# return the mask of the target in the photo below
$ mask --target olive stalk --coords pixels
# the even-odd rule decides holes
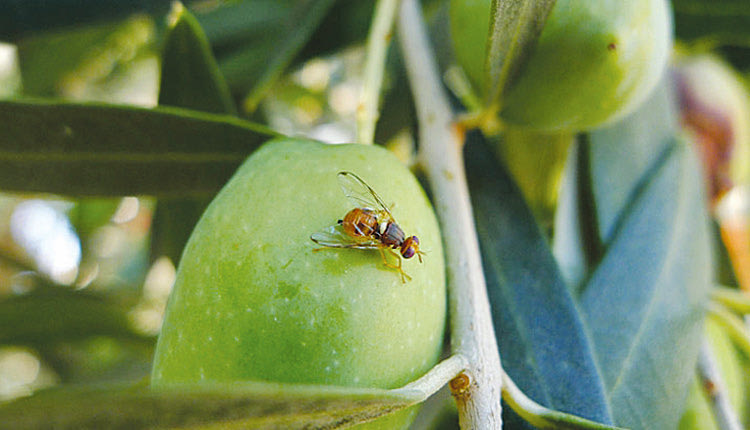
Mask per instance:
[[[373,144],[375,131],[375,126],[379,116],[379,97],[381,90],[385,66],[386,57],[392,34],[393,21],[399,4],[399,0],[378,0],[375,8],[374,15],[367,41],[365,66],[363,86],[357,111],[357,143],[364,144]]]
[[[403,0],[398,20],[398,34],[419,120],[420,142],[419,158],[424,168],[433,191],[435,208],[441,224],[448,268],[447,272],[451,326],[452,352],[465,358],[468,366],[460,384],[451,384],[459,412],[459,423],[463,429],[498,429],[502,427],[501,408],[502,369],[490,312],[479,248],[466,179],[462,152],[464,135],[455,124],[455,118],[440,80],[432,50],[428,40],[420,7],[415,0]]]
[[[719,428],[723,430],[740,430],[742,426],[736,412],[730,402],[725,384],[722,377],[717,360],[708,342],[705,338],[701,345],[698,361],[698,372],[703,384],[705,390],[710,400],[713,411],[718,422]]]

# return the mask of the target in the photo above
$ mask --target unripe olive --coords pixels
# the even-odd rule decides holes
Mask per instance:
[[[195,228],[183,254],[156,351],[152,379],[154,388],[174,384],[249,380],[362,387],[395,388],[420,377],[435,364],[441,347],[445,316],[445,285],[443,256],[438,225],[425,194],[412,174],[387,150],[371,145],[328,145],[312,141],[284,138],[266,143],[243,164],[210,205]],[[353,206],[339,186],[338,171],[353,171],[378,193],[406,234],[420,237],[423,263],[414,258],[403,261],[403,270],[412,278],[403,283],[398,271],[385,266],[377,249],[322,248],[311,241],[311,234],[336,224]],[[409,423],[400,423],[388,423],[393,429]]]
[[[672,37],[670,13],[667,0],[557,0],[546,22],[537,44],[518,78],[503,97],[500,117],[507,123],[540,131],[581,131],[597,127],[613,121],[631,112],[645,99],[661,77],[671,51]],[[483,90],[489,87],[484,80],[484,63],[486,42],[489,29],[491,0],[451,0],[451,30],[457,59],[477,87]]]

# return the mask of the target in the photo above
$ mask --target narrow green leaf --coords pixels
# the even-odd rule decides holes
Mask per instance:
[[[115,213],[121,202],[120,198],[110,198],[98,199],[81,199],[76,201],[75,205],[68,213],[68,217],[85,249],[87,241],[96,230],[98,228],[108,223]]]
[[[285,36],[276,47],[263,73],[255,83],[246,100],[246,106],[250,111],[254,110],[271,87],[291,63],[298,52],[303,48],[325,17],[336,0],[310,0],[297,8],[291,22],[286,24],[294,28],[289,28]]]
[[[468,144],[466,150],[467,172],[483,258],[485,273],[495,328],[504,368],[527,395],[545,406],[604,423],[613,423],[590,343],[575,302],[557,267],[548,245],[521,193],[504,170],[485,146],[478,142]]]
[[[485,62],[485,87],[489,89],[488,94],[488,102],[492,105],[500,102],[505,91],[512,83],[529,57],[534,48],[548,16],[555,4],[555,0],[493,0],[490,18],[490,29],[488,37]]]
[[[227,84],[219,70],[208,42],[200,26],[193,16],[183,6],[175,6],[172,17],[174,21],[170,27],[163,47],[159,99],[159,105],[167,105],[221,114],[236,114],[236,109]]]
[[[689,147],[675,143],[662,157],[622,212],[620,223],[602,260],[581,294],[579,305],[591,337],[616,424],[632,428],[673,428],[677,425],[693,373],[702,333],[703,312],[712,275],[708,222],[700,168]]]
[[[283,54],[281,50],[294,38],[305,39],[301,47],[289,50],[296,51],[290,60],[297,62],[342,50],[365,39],[369,29],[374,4],[374,0],[362,0],[354,2],[347,0],[334,1],[332,5],[324,5],[327,9],[323,16],[315,16],[319,10],[314,1],[280,0],[246,0],[224,3],[207,11],[194,11],[213,47],[221,69],[234,93],[244,95],[260,82],[263,75],[269,71],[269,65],[275,62],[274,58]],[[305,34],[309,29],[313,33]]]
[[[735,288],[723,287],[714,287],[711,292],[712,299],[720,303],[730,309],[741,314],[750,314],[750,296],[747,292]]]
[[[53,428],[60,429],[108,428],[139,429],[162,428],[179,428],[212,425],[225,429],[284,429],[337,428],[372,419],[407,407],[425,399],[422,392],[415,390],[393,390],[316,386],[302,386],[252,382],[239,382],[228,384],[212,384],[175,386],[169,389],[152,390],[143,385],[125,386],[66,388],[51,390],[10,403],[0,404],[0,429],[24,430]]]
[[[62,287],[40,287],[30,293],[19,295],[12,295],[0,301],[0,344],[33,345],[80,339],[92,336],[108,336],[151,342],[154,341],[134,331],[128,319],[127,313],[129,309],[98,295]]]
[[[221,51],[247,43],[273,32],[275,28],[282,26],[284,21],[288,16],[296,0],[244,0],[223,2],[205,10],[194,10],[196,17],[212,46]]]
[[[0,405],[0,429],[40,429],[52,427],[58,429],[102,428],[125,428],[132,429],[190,427],[205,425],[218,426],[223,429],[297,429],[346,427],[378,418],[424,401],[465,369],[465,359],[459,356],[452,356],[435,366],[424,376],[402,387],[391,390],[332,386],[299,385],[246,381],[230,383],[176,384],[167,388],[151,389],[144,384],[79,387],[65,387],[42,392],[30,397]]]
[[[717,44],[739,45],[750,47],[750,4],[745,0],[716,0],[712,1],[692,0],[672,0],[675,17],[675,28],[677,37],[684,40],[693,41],[700,39]]]
[[[101,50],[106,40],[112,36],[118,29],[118,25],[111,23],[86,26],[81,26],[51,33],[44,33],[25,38],[17,43],[17,51],[22,81],[23,93],[28,96],[41,97],[51,97],[59,94],[60,81],[72,73],[97,49]]]
[[[150,243],[151,260],[164,256],[168,256],[176,267],[179,263],[183,249],[200,217],[212,199],[207,198],[178,198],[174,199],[168,198],[159,199],[156,206],[152,222],[152,233]]]
[[[0,0],[0,39],[10,41],[16,41],[20,38],[29,34],[86,23],[109,21],[125,17],[132,14],[142,12],[161,13],[167,10],[171,0],[82,0],[44,0],[36,1]]]
[[[167,105],[209,112],[236,115],[237,111],[227,84],[218,68],[203,30],[192,14],[179,4],[173,8],[172,22],[163,48],[159,98],[159,105]],[[152,224],[152,235],[150,243],[152,259],[164,255],[168,256],[177,266],[184,247],[195,225],[211,199],[210,195],[203,198],[160,199],[157,203]]]
[[[0,102],[0,123],[4,131],[0,135],[0,188],[8,191],[45,192],[79,195],[132,195],[136,194],[171,195],[203,195],[214,192],[222,186],[242,161],[266,139],[277,134],[265,127],[231,117],[173,108],[144,109],[131,107],[91,104],[76,104],[45,102],[6,102]]]

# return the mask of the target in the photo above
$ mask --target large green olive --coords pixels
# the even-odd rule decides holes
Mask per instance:
[[[438,225],[427,197],[412,174],[389,152],[379,147],[359,145],[331,145],[296,139],[277,139],[266,144],[243,164],[210,205],[193,232],[182,257],[157,347],[152,377],[153,387],[164,387],[174,383],[192,383],[245,380],[383,388],[398,387],[421,376],[436,363],[442,343],[445,315],[445,285],[443,255]],[[422,264],[415,258],[403,261],[403,269],[412,279],[403,283],[398,272],[385,266],[377,249],[318,248],[309,235],[337,223],[354,206],[343,193],[336,176],[339,171],[353,171],[379,193],[406,234],[419,236],[424,255]],[[390,429],[408,424],[408,413],[400,424],[389,422]]]
[[[546,22],[534,51],[514,84],[507,92],[502,103],[500,117],[507,123],[540,131],[583,131],[611,122],[633,111],[648,95],[662,75],[671,51],[672,37],[669,7],[667,0],[557,0]],[[478,89],[488,88],[484,80],[485,48],[489,30],[489,17],[492,0],[451,0],[451,30],[457,59]]]

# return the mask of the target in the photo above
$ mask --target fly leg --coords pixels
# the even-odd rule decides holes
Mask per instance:
[[[382,257],[384,265],[389,268],[394,269],[398,271],[401,277],[402,283],[406,283],[406,280],[411,280],[411,277],[403,271],[402,266],[402,260],[400,256],[390,248],[385,246],[378,248]],[[394,264],[389,262],[386,256],[386,250],[391,255],[395,257],[399,264]]]

